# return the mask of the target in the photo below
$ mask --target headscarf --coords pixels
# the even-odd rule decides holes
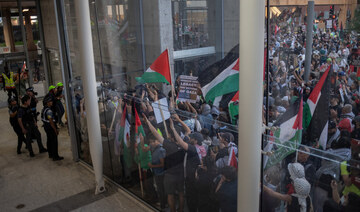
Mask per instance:
[[[311,186],[308,181],[304,178],[297,178],[294,180],[294,184],[295,192],[297,193],[292,194],[292,196],[297,197],[300,207],[300,212],[306,212],[307,206],[306,198],[308,197],[311,189]]]

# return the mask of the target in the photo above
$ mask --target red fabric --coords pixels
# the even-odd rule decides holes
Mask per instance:
[[[171,86],[171,81],[170,66],[168,54],[168,50],[166,49],[152,64],[150,67],[153,71],[157,72],[164,76]]]
[[[312,101],[315,105],[316,103],[316,102],[320,93],[324,83],[330,70],[330,65],[322,76],[318,83],[317,83],[315,87],[311,93],[308,99]]]
[[[339,130],[346,130],[351,133],[352,131],[351,123],[350,119],[346,118],[342,119],[339,123],[338,128],[339,126]]]
[[[234,149],[232,149],[232,154],[231,155],[229,167],[230,166],[237,168],[238,168],[238,167],[237,161]]]

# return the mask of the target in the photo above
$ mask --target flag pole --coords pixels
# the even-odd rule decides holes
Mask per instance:
[[[158,104],[160,111],[164,126],[166,134],[166,137],[169,138],[168,130],[166,125],[164,116],[163,111],[160,104],[160,102],[158,99]]]
[[[138,163],[138,168],[140,181],[141,193],[141,194],[144,199],[144,193],[143,189],[142,176],[141,170],[140,163]]]
[[[109,134],[110,133],[112,128],[113,128],[113,126],[115,119],[118,107],[118,104],[115,108],[115,109],[112,120],[109,130]]]
[[[174,75],[173,71],[171,67],[170,60],[169,49],[167,48],[168,59],[169,63],[169,67],[171,79],[170,81],[171,87],[172,98],[173,104],[175,101],[175,91],[174,84],[175,82],[173,80]],[[174,106],[175,108],[175,105]]]

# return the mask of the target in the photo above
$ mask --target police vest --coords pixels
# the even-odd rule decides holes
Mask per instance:
[[[15,83],[13,79],[13,72],[10,72],[10,77],[8,78],[3,72],[2,75],[5,81],[5,88],[8,89],[15,88]]]
[[[47,117],[46,113],[50,110],[52,109],[47,107],[45,108],[44,108],[43,112],[42,110],[41,118],[44,124],[46,124],[44,123],[50,124],[50,122],[48,118]],[[53,121],[54,122],[55,122],[54,118]]]

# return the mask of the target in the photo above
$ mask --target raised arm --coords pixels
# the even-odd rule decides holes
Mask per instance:
[[[144,118],[145,122],[148,126],[151,132],[161,144],[163,143],[164,139],[157,131],[155,128],[150,122],[145,115],[146,114],[142,114],[143,118]]]
[[[191,133],[191,129],[181,120],[177,114],[173,114],[172,117],[176,119],[176,121],[178,121],[182,126],[185,131],[185,136],[187,136]]]
[[[178,145],[179,145],[186,151],[187,151],[189,147],[187,143],[183,141],[183,140],[177,132],[174,127],[174,125],[172,119],[168,119],[170,120],[170,127],[173,132],[175,139]]]
[[[278,192],[276,192],[264,185],[263,186],[263,191],[270,195],[271,196],[277,199],[285,201],[290,203],[291,201],[291,196],[286,194],[282,194]]]

